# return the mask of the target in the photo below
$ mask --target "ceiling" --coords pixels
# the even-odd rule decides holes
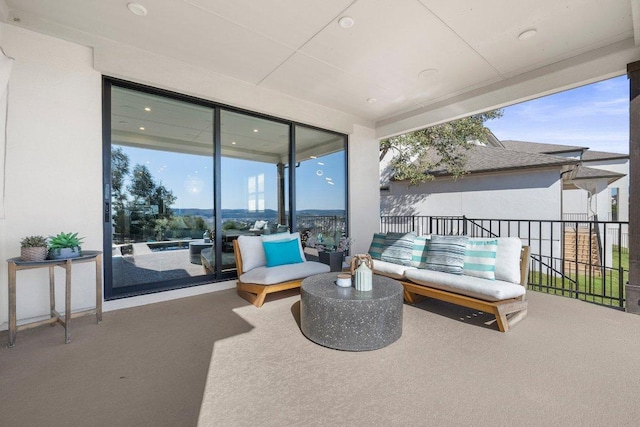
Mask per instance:
[[[513,102],[624,73],[626,63],[640,59],[635,40],[639,34],[639,0],[485,0],[481,1],[411,0],[136,0],[148,10],[147,16],[134,15],[128,8],[126,0],[0,0],[6,22],[94,47],[106,41],[121,43],[200,67],[261,87],[357,116],[374,124],[379,136],[396,133]],[[352,17],[353,26],[344,29],[339,23],[341,17]],[[537,33],[529,39],[519,35],[533,28]]]

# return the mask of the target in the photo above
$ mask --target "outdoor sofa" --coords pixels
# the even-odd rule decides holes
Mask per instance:
[[[329,272],[330,268],[328,265],[314,261],[307,261],[302,247],[299,233],[286,232],[259,236],[240,236],[233,242],[238,278],[236,286],[238,294],[257,307],[261,307],[267,294],[300,287],[302,280],[307,277],[318,274]]]
[[[418,236],[413,233],[375,233],[369,251],[373,259],[374,273],[397,279],[403,285],[405,301],[412,304],[417,302],[421,296],[428,297],[467,307],[494,315],[500,331],[506,332],[527,315],[526,293],[529,261],[529,246],[523,246],[520,238],[510,237],[486,238],[470,238],[466,236]]]

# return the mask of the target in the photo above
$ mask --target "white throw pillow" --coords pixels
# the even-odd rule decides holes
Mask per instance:
[[[498,243],[496,255],[495,272],[495,279],[509,282],[517,284],[520,284],[520,259],[522,248],[522,241],[516,237],[503,237],[499,238],[477,238],[478,241],[484,241],[497,240]]]
[[[254,236],[240,235],[237,240],[240,251],[240,254],[242,258],[242,264],[243,272],[246,272],[258,267],[266,266],[266,257],[262,243],[263,241],[261,236]]]

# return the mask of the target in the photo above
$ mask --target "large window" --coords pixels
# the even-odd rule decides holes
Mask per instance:
[[[242,235],[254,236],[291,230],[292,226],[301,231],[310,230],[334,240],[346,231],[346,136],[218,106],[210,102],[105,78],[105,128],[110,130],[105,137],[105,297],[109,299],[233,278],[236,274],[233,241]],[[295,162],[291,162],[291,150],[295,150]]]

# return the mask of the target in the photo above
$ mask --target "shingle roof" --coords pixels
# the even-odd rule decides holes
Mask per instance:
[[[536,153],[529,153],[525,155],[521,152],[508,149],[485,146],[473,146],[468,152],[466,167],[467,172],[472,173],[508,170],[517,169],[527,169],[578,164],[579,160],[562,157]],[[443,169],[430,171],[431,174],[438,176],[448,175],[449,173]]]
[[[543,143],[512,140],[504,140],[500,141],[504,148],[517,151],[531,153],[551,154],[556,153],[562,153],[588,150],[588,147],[568,146],[569,145],[549,144]]]
[[[582,160],[586,162],[593,161],[607,160],[622,159],[629,159],[629,154],[614,153],[589,150],[583,153]]]
[[[625,174],[594,168],[584,166],[580,165],[577,170],[576,175],[572,178],[575,180],[584,179],[607,178],[613,178],[618,179],[625,176]]]

